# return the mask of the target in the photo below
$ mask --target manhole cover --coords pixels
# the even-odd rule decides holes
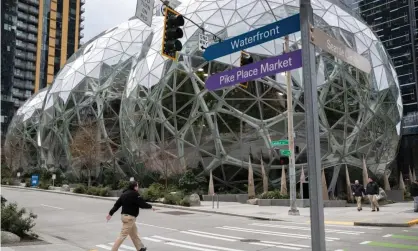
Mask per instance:
[[[239,241],[244,242],[248,242],[246,243],[251,242],[260,242],[260,240],[254,239],[242,239]]]
[[[181,211],[168,211],[166,212],[161,212],[159,213],[163,213],[171,215],[183,215],[194,214],[192,213]]]

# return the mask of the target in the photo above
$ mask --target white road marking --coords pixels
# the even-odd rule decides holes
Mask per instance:
[[[188,230],[189,232],[193,232],[202,234],[216,236],[225,237],[227,238],[240,240],[244,239],[244,238],[233,236],[226,235],[220,234],[216,234],[208,232],[199,231],[193,230]]]
[[[101,245],[96,245],[96,247],[102,248],[107,250],[111,250],[111,247],[104,245],[99,244]]]
[[[310,235],[293,234],[289,233],[277,232],[260,230],[256,229],[239,228],[237,227],[224,226],[222,227],[215,227],[217,228],[226,230],[242,232],[255,233],[266,235],[281,236],[295,238],[305,239],[309,239],[311,238]],[[340,238],[326,237],[326,241],[329,241],[340,240]]]
[[[142,239],[149,240],[150,241],[157,242],[157,243],[161,242],[161,240],[155,239],[148,237],[142,237]]]
[[[238,241],[235,239],[229,239],[221,237],[216,236],[208,235],[197,233],[185,231],[181,231],[179,232],[184,233],[186,234],[198,236],[212,239],[216,239],[221,240],[233,242]]]
[[[353,226],[349,225],[351,226],[344,225],[328,224],[325,223],[325,226],[339,227],[348,228],[357,228],[373,230],[382,230],[382,228],[376,227],[357,226]],[[308,223],[296,222],[292,222],[292,224],[303,225],[308,225],[310,228],[310,224]]]
[[[164,229],[168,230],[177,231],[179,230],[177,229],[176,229],[164,227],[154,225],[142,223],[136,223],[137,225],[141,225],[153,227]]]
[[[391,237],[392,235],[393,234],[389,234],[382,236],[386,238],[388,237]]]
[[[196,250],[201,251],[218,251],[216,250],[210,249],[197,247],[184,245],[184,244],[175,243],[173,242],[169,242],[171,243],[166,243],[166,244],[179,247],[183,247],[183,248]]]
[[[372,241],[365,241],[363,242],[359,243],[362,245],[364,245],[370,243]]]
[[[197,246],[200,247],[208,248],[212,248],[216,250],[234,251],[244,251],[242,250],[234,249],[222,247],[209,245],[195,243],[193,242],[184,241],[175,239],[168,238],[160,236],[154,235],[153,238],[155,238],[167,241],[171,242],[184,244]],[[167,242],[165,243],[168,244]]]
[[[253,243],[249,243],[253,245],[265,246],[272,247],[276,247],[284,249],[296,250],[300,250],[301,248],[294,247],[282,246],[278,246],[270,244],[261,243],[255,242],[251,242]]]
[[[309,231],[311,230],[310,227],[305,227],[291,226],[281,225],[271,224],[255,223],[251,223],[253,224],[248,224],[250,225],[263,227],[276,228],[290,229],[297,230],[302,230]],[[364,233],[366,232],[353,231],[349,231],[334,229],[325,229],[325,232],[334,233],[344,234],[355,235],[359,235]]]
[[[292,246],[304,248],[309,248],[310,246],[298,244],[285,243],[272,241],[261,241],[264,243],[274,244],[279,245],[283,245]]]
[[[125,249],[137,251],[137,249],[133,247],[132,247],[122,244],[120,247]],[[112,246],[115,244],[113,243],[107,243]]]
[[[57,207],[43,204],[40,204],[41,206],[53,208],[63,210],[64,208]]]

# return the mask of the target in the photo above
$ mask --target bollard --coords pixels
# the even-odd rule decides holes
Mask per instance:
[[[216,194],[217,198],[217,209],[219,209],[219,196],[220,195]]]
[[[212,194],[212,209],[214,209],[214,194]]]

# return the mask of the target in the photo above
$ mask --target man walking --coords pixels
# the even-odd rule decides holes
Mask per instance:
[[[416,181],[412,183],[410,187],[410,193],[411,195],[414,199],[414,212],[418,212],[418,180],[414,180]]]
[[[131,181],[128,187],[116,202],[106,218],[109,221],[115,212],[122,206],[121,219],[123,224],[122,229],[120,235],[112,247],[111,251],[118,251],[119,248],[128,235],[130,236],[135,247],[139,251],[146,251],[137,231],[136,218],[139,213],[139,208],[146,209],[151,209],[153,206],[147,203],[139,196],[138,189],[138,183],[135,181]]]
[[[357,210],[360,211],[362,210],[362,206],[361,203],[363,195],[365,192],[364,188],[361,184],[360,185],[358,180],[355,180],[355,184],[352,186],[352,190],[353,194],[355,197],[357,204]]]
[[[368,180],[369,182],[366,187],[366,193],[368,196],[371,206],[372,212],[379,211],[379,205],[377,200],[377,196],[379,193],[379,187],[377,183],[370,178]]]

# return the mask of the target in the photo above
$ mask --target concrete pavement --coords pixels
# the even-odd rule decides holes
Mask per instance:
[[[299,222],[262,221],[247,218],[166,208],[160,208],[156,211],[142,210],[137,222],[140,233],[149,250],[161,251],[172,250],[217,251],[296,250],[310,250],[310,226],[306,219]],[[11,189],[2,187],[2,194],[5,198],[31,210],[38,215],[35,230],[46,241],[52,244],[38,246],[10,247],[8,251],[21,251],[25,250],[46,251],[110,250],[111,244],[118,235],[120,228],[120,211],[116,213],[113,219],[107,223],[104,218],[114,202],[107,200],[102,200],[37,191]],[[417,250],[418,242],[415,238],[418,234],[418,227],[404,228],[366,227],[342,225],[326,224],[327,250],[378,250]],[[126,240],[120,251],[135,250],[130,240]]]

